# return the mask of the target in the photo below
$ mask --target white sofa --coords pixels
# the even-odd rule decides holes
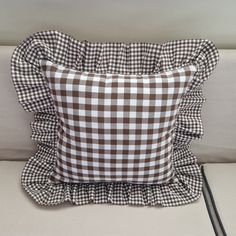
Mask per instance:
[[[14,47],[6,46],[0,46],[0,156],[0,235],[7,236],[62,236],[66,235],[71,236],[75,235],[88,236],[158,236],[189,236],[236,235],[236,50],[220,50],[220,63],[203,90],[207,99],[203,112],[203,118],[205,130],[204,140],[195,142],[192,149],[203,165],[204,177],[204,195],[197,201],[191,204],[177,207],[166,208],[158,207],[140,207],[105,205],[92,205],[78,206],[64,205],[56,207],[43,207],[36,205],[23,190],[20,183],[21,172],[27,160],[36,149],[36,143],[30,140],[30,123],[32,119],[32,115],[25,112],[18,103],[10,75],[10,60]]]

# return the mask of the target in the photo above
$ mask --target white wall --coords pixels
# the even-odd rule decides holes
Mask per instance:
[[[132,0],[0,0],[0,45],[13,45],[17,44],[27,36],[37,31],[51,29],[55,29],[71,35],[80,40],[85,39],[92,41],[122,41],[126,42],[133,41],[161,42],[169,40],[188,38],[206,38],[215,42],[219,48],[236,48],[236,0]]]

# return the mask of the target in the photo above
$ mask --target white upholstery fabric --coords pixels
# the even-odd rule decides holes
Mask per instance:
[[[0,201],[0,234],[6,236],[11,236],[15,235],[20,236],[63,236],[67,235],[98,236],[142,236],[146,235],[151,236],[157,235],[168,236],[201,236],[206,235],[208,236],[215,235],[202,196],[198,202],[187,205],[169,208],[147,207],[136,207],[108,205],[87,205],[78,207],[66,205],[59,207],[40,207],[31,201],[23,191],[20,184],[20,175],[25,162],[18,162],[0,161],[0,184],[1,188]]]
[[[234,236],[236,235],[236,226],[235,222],[236,216],[236,163],[229,163],[225,164],[205,164],[204,169],[206,177],[211,189],[219,215],[226,231],[227,235]]]
[[[7,43],[18,43],[25,38],[26,35],[38,31],[50,29],[57,29],[69,34],[73,34],[78,38],[96,41],[143,41],[161,42],[174,39],[199,37],[211,39],[216,42],[218,46],[236,47],[236,32],[235,28],[236,16],[235,12],[236,6],[236,1],[232,0],[223,1],[209,0],[199,0],[195,1],[183,0],[179,1],[163,0],[150,0],[146,1],[140,0],[127,1],[121,0],[102,0],[98,1],[74,0],[61,0],[39,1],[35,0],[31,1],[27,0],[2,0],[0,11],[0,42]]]
[[[0,46],[0,115],[0,159],[26,159],[30,157],[34,148],[35,148],[35,144],[30,140],[30,135],[31,133],[29,125],[32,119],[32,114],[26,113],[22,108],[18,102],[15,90],[12,82],[10,70],[10,66],[11,56],[13,51],[15,47]]]
[[[205,83],[203,91],[207,100],[203,107],[202,115],[205,134],[202,140],[196,141],[192,146],[193,151],[201,162],[236,162],[236,104],[236,78],[235,80],[236,72],[236,50],[220,50],[220,59],[218,64],[210,79]]]
[[[236,143],[235,139],[236,127],[236,108],[235,104],[236,100],[236,81],[235,77],[236,71],[236,50],[220,50],[220,60],[218,65],[211,78],[205,83],[204,90],[204,94],[207,100],[203,108],[203,123],[205,130],[204,140],[196,141],[192,144],[192,149],[201,162],[236,162]],[[18,103],[12,82],[10,72],[10,60],[14,47],[6,46],[0,46],[0,134],[0,159],[28,159],[36,148],[35,143],[30,140],[31,131],[29,125],[33,115],[25,112]]]

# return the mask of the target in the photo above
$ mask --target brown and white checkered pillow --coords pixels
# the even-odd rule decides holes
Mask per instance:
[[[59,121],[56,166],[52,174],[52,180],[75,183],[82,182],[128,182],[140,184],[160,184],[168,182],[174,175],[171,162],[173,133],[178,107],[182,97],[186,92],[196,70],[196,67],[192,65],[153,75],[131,75],[109,74],[100,74],[81,72],[58,65],[46,60],[41,60],[41,67],[50,89]]]
[[[19,101],[25,111],[34,113],[34,119],[31,123],[32,134],[31,139],[38,141],[38,150],[25,165],[21,178],[23,189],[38,203],[42,205],[54,205],[68,202],[78,205],[97,203],[140,205],[152,206],[156,205],[167,206],[176,206],[192,202],[200,197],[202,188],[202,179],[197,160],[189,148],[189,144],[194,140],[202,138],[203,134],[203,126],[201,118],[201,111],[205,99],[202,92],[203,84],[209,77],[216,66],[219,56],[216,47],[210,40],[198,39],[176,40],[160,44],[152,43],[107,43],[80,41],[70,36],[57,31],[49,30],[35,33],[26,38],[14,51],[11,62],[11,71],[13,81]],[[57,155],[58,120],[50,91],[41,70],[40,63],[42,59],[48,60],[61,65],[81,71],[86,71],[103,74],[107,73],[114,74],[155,74],[192,64],[197,66],[197,71],[194,76],[187,94],[181,100],[175,126],[173,144],[172,159],[175,179],[179,181],[171,181],[165,185],[135,184],[127,182],[119,182],[67,183],[55,183],[49,179],[56,163]]]

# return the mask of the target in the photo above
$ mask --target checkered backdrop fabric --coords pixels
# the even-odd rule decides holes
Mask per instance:
[[[22,173],[22,184],[24,188],[40,205],[54,205],[68,201],[77,205],[92,203],[102,203],[174,206],[189,203],[201,197],[202,180],[196,157],[189,151],[189,145],[192,140],[202,138],[203,130],[201,119],[201,111],[202,105],[205,100],[202,94],[202,86],[204,82],[210,75],[218,62],[218,53],[213,43],[207,40],[198,39],[173,41],[161,44],[143,43],[93,43],[85,41],[80,42],[65,34],[55,31],[43,31],[29,37],[16,48],[12,57],[12,77],[19,101],[25,110],[35,113],[35,119],[31,124],[33,139],[38,141],[38,151],[27,163]],[[177,181],[161,185],[144,185],[128,183],[66,183],[54,184],[49,181],[50,176],[55,166],[58,123],[50,93],[41,72],[40,63],[41,59],[46,59],[69,68],[94,73],[129,74],[154,74],[175,68],[192,64],[197,65],[197,69],[188,94],[181,101],[174,132],[174,148],[172,157],[173,167]]]
[[[172,143],[174,126],[181,97],[185,94],[197,68],[192,65],[153,75],[143,75],[95,74],[87,72],[79,72],[48,61],[42,60],[41,65],[42,71],[49,86],[59,122],[56,165],[51,180],[71,183],[92,182],[129,182],[139,184],[163,184],[171,180],[174,174],[171,159],[173,147]]]

